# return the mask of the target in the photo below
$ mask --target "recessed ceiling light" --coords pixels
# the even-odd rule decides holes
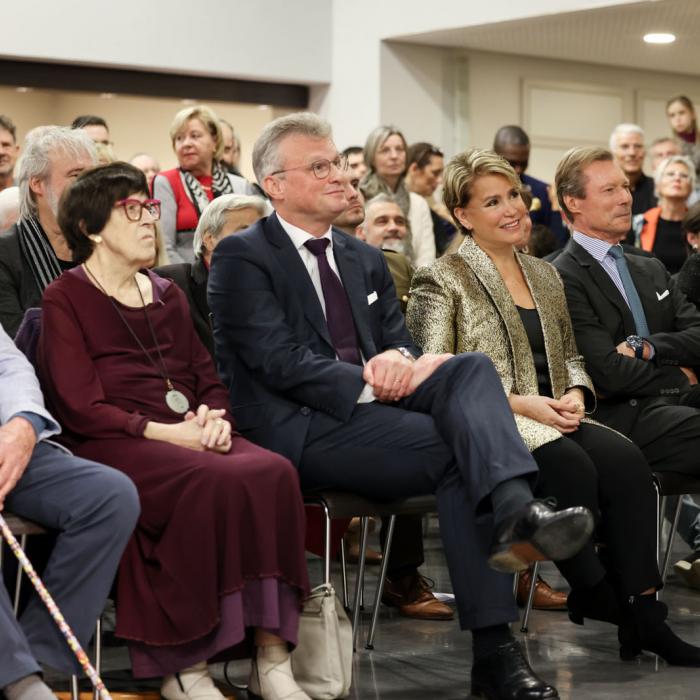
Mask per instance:
[[[646,43],[657,44],[667,44],[672,43],[676,40],[676,36],[671,33],[649,33],[644,35],[643,39]]]

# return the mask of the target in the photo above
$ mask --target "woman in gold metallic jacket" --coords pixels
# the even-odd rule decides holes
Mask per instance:
[[[519,430],[540,469],[539,492],[556,497],[559,507],[586,505],[597,517],[595,539],[605,545],[598,556],[592,541],[572,559],[556,563],[572,588],[568,601],[570,619],[580,625],[585,617],[618,624],[621,657],[631,658],[645,649],[657,653],[673,664],[700,666],[700,650],[680,640],[665,623],[665,606],[657,601],[654,593],[662,586],[655,557],[655,499],[650,470],[640,450],[623,436],[586,418],[585,411],[595,406],[595,392],[575,343],[562,283],[555,269],[546,262],[517,252],[528,232],[528,213],[520,195],[520,180],[509,164],[493,152],[475,149],[456,156],[447,166],[444,177],[444,202],[467,237],[457,252],[415,272],[406,320],[417,344],[426,352],[482,352],[490,357],[499,373]]]

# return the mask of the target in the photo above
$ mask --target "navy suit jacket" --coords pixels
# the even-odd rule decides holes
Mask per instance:
[[[318,412],[339,425],[349,420],[364,385],[362,367],[337,360],[321,305],[304,263],[274,213],[241,233],[225,238],[215,249],[209,276],[208,301],[213,314],[215,346],[220,375],[230,391],[233,413],[239,430],[254,442],[284,455],[298,465],[313,415]],[[416,355],[420,354],[405,326],[392,279],[381,251],[334,229],[333,234],[333,253],[351,306],[363,357],[367,360],[388,349],[404,346]]]

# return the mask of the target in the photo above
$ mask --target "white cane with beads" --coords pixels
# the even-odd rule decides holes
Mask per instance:
[[[103,700],[112,700],[111,696],[97,672],[90,663],[86,653],[82,648],[65,619],[14,536],[1,513],[0,515],[0,531],[18,560],[24,571],[59,628],[70,648],[75,655],[83,670]]]

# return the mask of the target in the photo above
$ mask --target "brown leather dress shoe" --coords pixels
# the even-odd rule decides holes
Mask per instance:
[[[396,580],[386,579],[382,598],[382,602],[387,605],[398,609],[400,615],[414,619],[433,620],[451,620],[454,616],[453,610],[446,604],[438,600],[431,591],[432,582],[419,574],[415,573]]]
[[[360,548],[360,536],[359,532],[353,531],[348,531],[344,537],[346,562],[350,564],[357,564],[359,560]],[[365,557],[365,564],[375,566],[381,564],[383,557],[381,553],[368,546],[367,547]]]
[[[567,610],[567,594],[553,589],[539,576],[535,585],[535,593],[533,601],[533,609],[554,611],[561,610]],[[531,570],[527,570],[520,573],[518,582],[517,595],[517,602],[521,607],[525,607],[530,589],[532,578]]]

